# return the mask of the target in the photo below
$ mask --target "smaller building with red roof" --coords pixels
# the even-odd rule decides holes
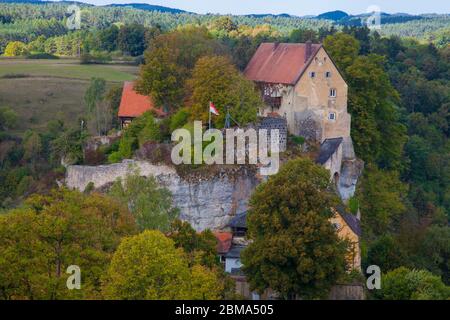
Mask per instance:
[[[225,255],[229,252],[232,245],[233,234],[230,232],[214,232],[214,236],[216,237],[217,241],[217,252],[220,258],[220,260],[223,264],[225,261]]]
[[[142,95],[135,91],[134,86],[134,82],[124,82],[121,100],[118,113],[122,129],[128,126],[134,118],[141,116],[145,111],[153,110],[156,115],[161,117],[165,115],[165,114],[161,109],[156,107],[151,97],[149,96]]]

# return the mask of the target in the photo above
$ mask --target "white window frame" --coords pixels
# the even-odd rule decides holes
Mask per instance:
[[[332,74],[331,71],[326,71],[325,74],[326,79],[327,78],[331,78]]]
[[[309,74],[310,78],[315,78],[316,76],[316,72],[315,71],[311,71]]]
[[[336,121],[337,115],[336,117],[336,112],[329,112],[328,115],[328,120],[332,121]]]

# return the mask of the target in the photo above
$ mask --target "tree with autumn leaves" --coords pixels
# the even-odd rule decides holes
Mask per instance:
[[[257,109],[262,103],[260,96],[253,83],[245,78],[233,64],[225,49],[218,41],[213,38],[206,28],[188,26],[157,36],[152,42],[145,54],[145,64],[141,67],[140,74],[135,87],[140,93],[151,96],[156,105],[163,107],[166,111],[174,112],[185,106],[192,119],[208,122],[208,107],[211,100],[218,108],[220,115],[212,119],[217,127],[223,127],[227,106],[233,118],[242,126],[256,119]]]
[[[270,288],[280,294],[281,298],[290,299],[297,297],[307,298],[322,298],[326,296],[330,288],[344,274],[347,243],[343,240],[339,239],[334,228],[328,220],[332,215],[331,209],[338,201],[336,195],[330,191],[329,172],[309,159],[299,158],[286,163],[276,175],[270,177],[268,181],[258,186],[250,200],[250,209],[247,216],[248,236],[253,242],[242,252],[243,268],[252,289],[262,293],[266,289]]]
[[[221,52],[220,45],[212,37],[205,27],[186,26],[170,32],[160,35],[153,39],[149,48],[145,53],[145,59],[146,63],[141,67],[140,74],[136,84],[136,88],[141,94],[148,95],[152,97],[156,105],[163,107],[167,111],[171,111],[175,110],[181,106],[185,97],[185,92],[184,88],[185,82],[190,76],[192,70],[195,64],[200,57]]]
[[[229,111],[232,116],[239,124],[244,125],[255,120],[258,109],[262,104],[260,95],[255,88],[254,83],[246,79],[237,69],[227,57],[219,56],[207,56],[199,59],[194,68],[192,74],[192,78],[188,80],[188,86],[191,94],[188,103],[192,119],[208,122],[209,101],[213,102],[219,111],[219,115],[212,118],[212,122],[218,127],[223,127],[228,106]]]
[[[159,231],[153,230],[147,230],[140,234],[124,239],[114,255],[104,283],[105,298],[116,299],[133,299],[137,300],[144,299],[158,300],[181,299],[219,299],[223,289],[216,272],[200,264],[189,267],[188,260],[182,248],[176,248],[173,240],[167,237]]]
[[[102,276],[123,236],[133,234],[137,231],[133,217],[126,208],[110,198],[97,194],[87,196],[79,192],[60,188],[47,195],[34,195],[27,199],[23,208],[13,210],[0,216],[0,286],[0,298],[6,299],[87,299],[102,297],[100,285]],[[80,290],[67,290],[66,283],[68,276],[66,270],[69,265],[78,265],[82,273],[82,285]]]
[[[134,216],[128,211],[127,206],[110,197],[95,193],[87,194],[62,188],[53,191],[48,195],[34,195],[27,199],[23,207],[0,215],[0,299],[53,299],[219,299],[230,290],[228,280],[219,269],[215,252],[216,241],[212,234],[207,231],[197,235],[197,240],[190,244],[183,234],[192,234],[192,228],[185,222],[174,225],[171,230],[170,237],[157,230],[145,230],[139,234]],[[81,273],[81,290],[68,290],[66,283],[70,274],[65,272],[70,265],[79,266]]]

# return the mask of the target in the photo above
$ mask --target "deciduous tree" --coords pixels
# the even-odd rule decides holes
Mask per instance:
[[[152,96],[156,104],[163,107],[167,111],[175,109],[180,106],[185,95],[184,86],[185,80],[189,77],[190,73],[198,59],[204,55],[216,53],[221,51],[220,47],[217,42],[213,40],[207,29],[203,27],[187,26],[168,33],[157,36],[153,41],[149,49],[145,53],[145,59],[146,63],[142,66],[136,88],[140,93]]]
[[[18,41],[11,41],[13,42],[9,42],[5,49],[4,55],[10,57],[19,56],[23,56],[27,54],[28,53],[28,49],[26,44],[22,42]]]
[[[143,177],[139,175],[139,171],[138,170],[127,175],[124,180],[118,179],[113,185],[109,193],[110,195],[127,206],[133,214],[137,224],[141,230],[150,229],[157,229],[163,231],[168,231],[170,227],[171,222],[178,216],[179,210],[173,205],[171,192],[166,188],[160,186],[154,177]]]
[[[361,212],[364,212],[361,221],[364,234],[366,239],[372,239],[387,232],[388,230],[393,231],[393,222],[400,217],[406,210],[403,200],[406,195],[407,190],[407,186],[399,180],[398,172],[378,169],[376,166],[370,164],[365,168],[360,187],[357,192],[358,199],[361,206]]]
[[[191,270],[182,248],[175,248],[174,242],[159,231],[153,230],[147,230],[140,234],[124,239],[115,253],[104,281],[104,288],[103,292],[106,298],[113,299],[157,299],[161,300],[172,299],[216,299],[220,296],[222,288],[214,272],[202,266],[194,266]]]
[[[291,298],[298,296],[305,298],[316,298],[325,296],[330,288],[340,276],[344,273],[345,265],[346,242],[340,240],[328,219],[332,216],[331,207],[337,203],[336,196],[329,191],[330,186],[329,171],[315,164],[311,160],[300,158],[286,163],[276,175],[270,177],[268,181],[258,186],[250,200],[250,209],[247,217],[248,237],[254,241],[243,251],[242,256],[243,269],[250,283],[251,288],[261,292],[268,288],[280,293],[283,298]]]
[[[52,191],[48,196],[35,195],[26,200],[26,208],[13,210],[0,216],[0,294],[3,299],[49,299],[100,298],[100,281],[122,236],[135,233],[136,228],[131,214],[114,200],[97,194],[87,196],[79,192],[61,189]],[[68,290],[66,286],[67,277],[66,270],[69,265],[78,265],[81,270],[81,290]]]
[[[410,270],[404,267],[400,267],[382,276],[382,285],[380,290],[375,290],[374,294],[376,298],[386,300],[446,300],[450,298],[450,288],[443,283],[440,278],[425,270]]]
[[[192,73],[192,78],[187,82],[192,93],[189,101],[191,114],[191,119],[208,122],[209,102],[212,101],[220,112],[218,116],[212,116],[212,121],[216,126],[220,128],[224,127],[225,118],[228,106],[231,115],[241,126],[255,120],[258,108],[262,103],[260,96],[253,83],[245,78],[233,65],[228,58],[220,56],[207,56],[199,59]]]

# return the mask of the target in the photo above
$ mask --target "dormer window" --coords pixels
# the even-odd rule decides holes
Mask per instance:
[[[315,78],[316,75],[315,72],[310,72],[310,76],[311,78]]]
[[[331,73],[332,72],[328,71],[326,72],[325,73],[325,77],[327,78],[331,78]]]
[[[331,90],[330,88],[329,97],[335,98],[333,97],[336,97],[336,89],[332,88]]]

